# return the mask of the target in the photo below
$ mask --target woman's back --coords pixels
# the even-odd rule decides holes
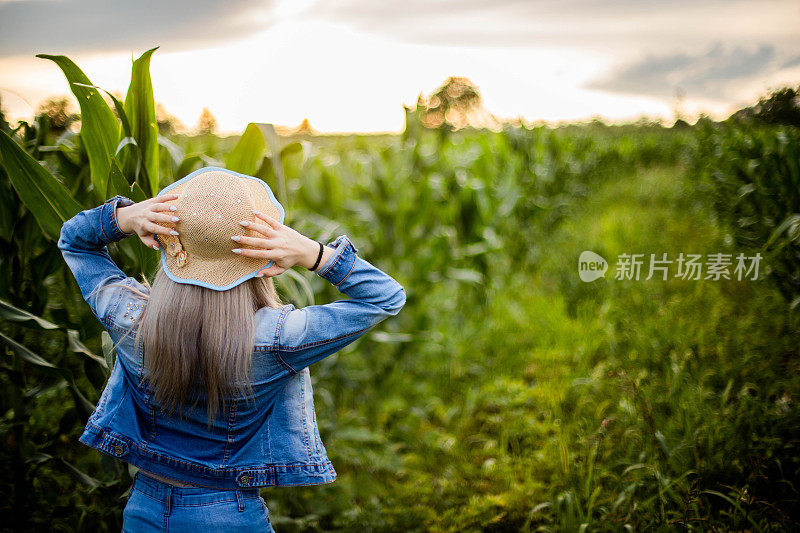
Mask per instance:
[[[131,333],[139,314],[146,310],[146,301],[121,288],[106,292],[96,303],[98,315],[117,344],[117,360],[108,384],[94,413],[90,417],[81,441],[154,474],[203,486],[219,488],[318,484],[332,481],[337,477],[318,432],[308,367],[352,342],[383,320],[399,312],[405,302],[405,291],[398,282],[355,254],[357,250],[345,235],[330,244],[337,251],[317,272],[350,298],[323,305],[316,305],[298,309],[290,303],[278,309],[262,308],[254,316],[255,337],[250,378],[253,394],[233,396],[224,410],[209,421],[205,404],[201,400],[194,406],[187,404],[176,414],[163,413],[147,386],[146,355]],[[70,261],[70,230],[80,231],[65,224],[61,242],[65,258]],[[127,276],[123,283],[144,292],[147,288]]]

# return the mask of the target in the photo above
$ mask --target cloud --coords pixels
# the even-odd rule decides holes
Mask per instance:
[[[632,46],[660,52],[672,51],[677,44],[706,47],[715,42],[794,44],[800,50],[800,35],[796,30],[800,15],[795,0],[623,0],[612,2],[599,2],[595,0],[425,0],[319,0],[307,16],[346,24],[358,30],[405,42],[421,44],[492,47],[521,47],[554,46],[576,48],[593,48],[606,51],[625,52]]]
[[[269,22],[269,13],[272,6],[272,0],[165,0],[30,0],[25,1],[0,1],[0,57],[41,53],[63,54],[81,52],[113,52],[132,49],[144,50],[158,45],[168,45],[173,48],[201,48],[221,42],[241,39],[264,28]]]
[[[342,22],[359,30],[406,42],[422,44],[493,47],[528,46],[549,42],[584,40],[608,31],[608,23],[619,15],[636,9],[637,0],[625,0],[613,3],[600,3],[589,0],[495,0],[488,2],[481,0],[415,0],[393,1],[353,0],[321,0],[309,15],[321,20]]]
[[[800,65],[800,55],[798,55],[785,61],[781,66],[782,69],[785,69],[793,67]]]
[[[780,68],[776,59],[776,50],[773,45],[763,44],[750,49],[739,46],[727,47],[717,43],[706,52],[694,54],[678,53],[663,55],[650,55],[612,70],[609,74],[588,83],[585,87],[613,92],[661,97],[674,97],[679,90],[691,98],[717,99],[729,98],[742,83],[776,72]]]

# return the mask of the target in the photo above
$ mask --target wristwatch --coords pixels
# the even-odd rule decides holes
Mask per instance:
[[[129,198],[126,197],[121,195],[115,195],[111,200],[119,199],[117,203],[117,207],[125,207],[134,204],[135,202]]]
[[[118,225],[117,218],[116,209],[120,207],[125,207],[134,204],[135,202],[129,198],[121,195],[117,195],[108,200],[108,203],[112,206],[114,206],[113,213],[113,217],[114,223],[122,234],[129,236],[133,235],[136,233],[127,233],[121,230]]]

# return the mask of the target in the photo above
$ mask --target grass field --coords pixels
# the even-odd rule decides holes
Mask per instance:
[[[372,361],[354,354],[338,354],[316,372],[318,388],[337,390],[338,405],[321,404],[330,454],[342,477],[332,487],[292,490],[293,519],[282,519],[285,498],[271,497],[283,488],[264,491],[277,525],[297,524],[297,510],[308,512],[306,525],[445,531],[500,530],[590,530],[648,529],[759,530],[790,520],[785,500],[797,500],[794,488],[784,481],[796,467],[797,336],[778,293],[767,281],[615,280],[610,270],[605,279],[586,285],[577,276],[577,256],[585,249],[597,251],[612,263],[621,253],[712,253],[731,249],[692,177],[681,168],[668,166],[619,175],[570,210],[570,217],[553,232],[539,235],[531,243],[524,263],[512,264],[502,256],[492,257],[486,305],[457,309],[457,298],[432,286],[410,287],[410,292],[431,291],[444,303],[413,352],[404,352],[386,371],[378,385],[362,388],[355,377]],[[328,508],[342,507],[340,522],[326,522]],[[343,434],[331,428],[356,424],[360,430]],[[341,376],[353,385],[343,393]]]

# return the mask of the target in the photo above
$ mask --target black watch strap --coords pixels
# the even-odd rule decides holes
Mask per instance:
[[[319,245],[319,252],[316,261],[310,270],[315,272],[318,267],[321,260],[323,254],[324,246],[321,242],[317,241]]]

